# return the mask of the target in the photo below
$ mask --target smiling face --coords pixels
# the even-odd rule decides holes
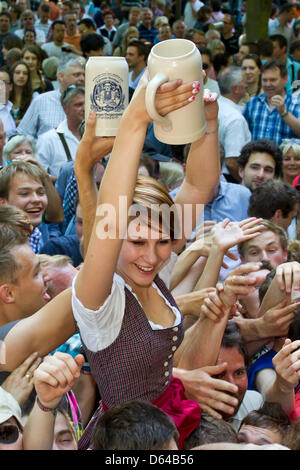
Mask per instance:
[[[252,59],[244,59],[242,63],[242,67],[243,75],[245,79],[247,85],[249,85],[257,83],[259,79],[260,73],[260,69],[257,65],[256,62]]]
[[[290,147],[285,153],[283,157],[283,175],[288,181],[292,181],[299,173],[300,175],[300,155],[296,154],[292,147]]]
[[[43,275],[38,258],[33,252],[28,243],[15,247],[13,250],[14,257],[20,267],[17,277],[17,281],[12,286],[15,304],[18,306],[19,318],[23,318],[31,315],[44,306],[49,299],[49,297],[47,293]],[[15,320],[18,318],[14,318],[11,320]]]
[[[285,87],[287,80],[287,76],[281,78],[280,69],[276,67],[277,68],[266,70],[262,73],[262,87],[267,99],[269,99],[276,95],[281,95],[284,93]]]
[[[118,271],[126,281],[132,286],[136,285],[145,287],[150,285],[160,270],[162,266],[170,257],[172,245],[171,239],[165,234],[161,232],[154,232],[154,236],[151,237],[151,229],[145,225],[141,225],[139,233],[135,232],[129,238],[124,240],[119,257],[118,264]]]
[[[25,211],[28,215],[33,226],[36,227],[41,224],[43,215],[47,207],[48,201],[45,188],[41,181],[37,181],[25,173],[17,172],[13,177],[11,181],[7,200],[7,204],[11,204]]]
[[[253,152],[250,156],[247,163],[244,168],[240,167],[239,170],[239,174],[242,179],[242,184],[252,191],[259,185],[275,177],[275,162],[272,156],[265,152]]]

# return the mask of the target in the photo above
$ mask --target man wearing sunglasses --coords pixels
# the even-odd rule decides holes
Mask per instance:
[[[18,403],[11,394],[6,391],[0,386],[0,451],[5,450],[23,450],[23,427],[21,415],[21,409]]]

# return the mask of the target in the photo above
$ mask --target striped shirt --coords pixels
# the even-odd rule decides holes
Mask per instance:
[[[267,99],[265,94],[261,94],[249,100],[245,107],[243,114],[248,123],[252,138],[252,140],[269,139],[275,141],[277,145],[280,145],[283,140],[286,139],[297,138],[296,134],[291,129],[280,116],[275,106],[271,111],[268,104]],[[286,93],[285,98],[285,106],[287,110],[297,118],[300,119],[300,97],[298,96]]]

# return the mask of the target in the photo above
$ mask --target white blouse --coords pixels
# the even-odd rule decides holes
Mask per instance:
[[[121,276],[115,273],[113,279],[112,289],[110,294],[106,299],[103,305],[97,310],[91,310],[85,307],[77,297],[76,292],[76,276],[73,281],[72,288],[72,302],[73,314],[79,328],[82,339],[86,347],[91,351],[96,352],[106,348],[115,341],[119,334],[121,327],[125,310],[125,287],[127,287],[138,300],[131,288],[124,280]],[[165,264],[160,271],[159,275],[169,289],[169,287],[173,268],[177,260],[177,255],[171,252],[171,257]],[[172,327],[179,325],[181,321],[181,315],[179,309],[171,305],[153,282],[152,284],[163,298],[165,302],[174,313],[174,322]],[[161,325],[155,324],[149,320],[152,329],[164,329]]]

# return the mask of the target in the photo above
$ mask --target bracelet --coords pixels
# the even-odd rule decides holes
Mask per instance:
[[[218,131],[218,126],[215,130],[208,132],[207,130],[205,134],[207,135],[211,135],[217,133]]]
[[[57,414],[57,407],[51,408],[45,407],[41,402],[39,399],[38,395],[36,398],[36,402],[38,406],[42,411],[47,412],[52,412],[52,413],[55,417]]]
[[[289,112],[290,111],[286,110],[281,114],[280,113],[280,117],[283,118],[287,116]]]

